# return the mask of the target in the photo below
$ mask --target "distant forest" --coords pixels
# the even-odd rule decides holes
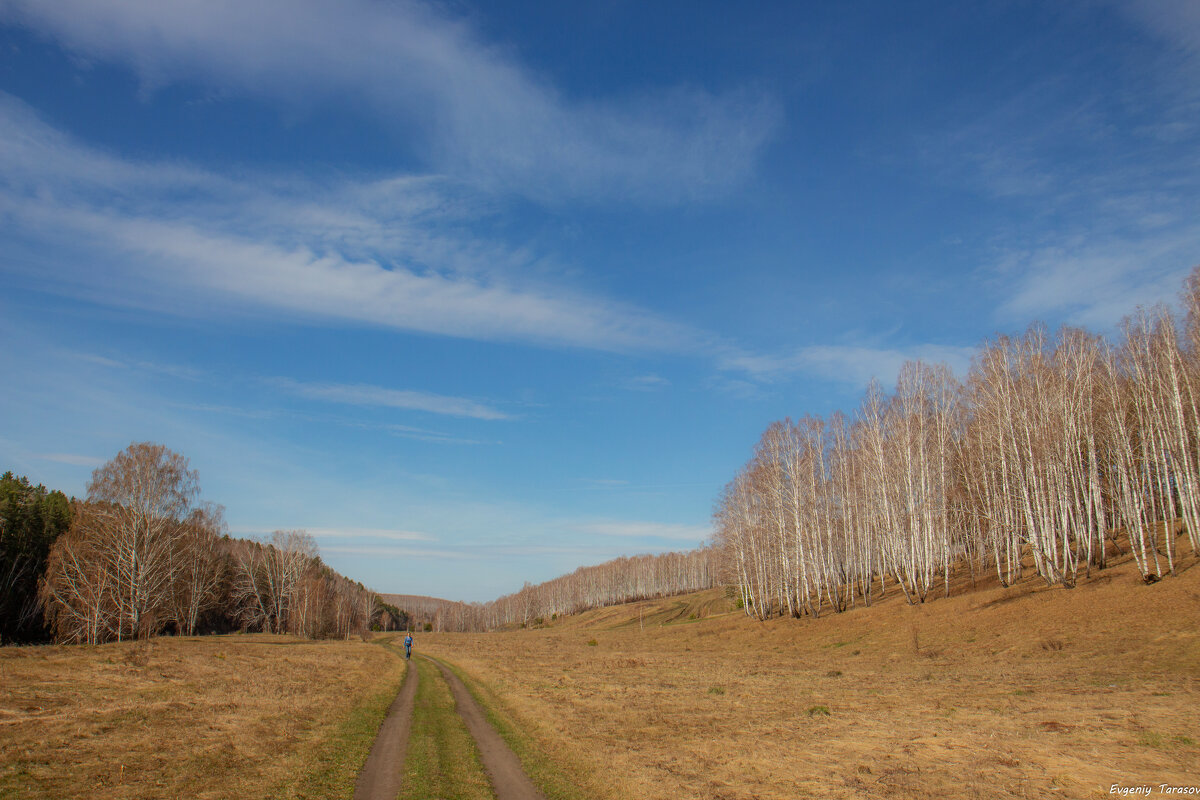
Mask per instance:
[[[527,582],[521,590],[486,603],[461,603],[436,598],[399,595],[382,595],[388,602],[406,610],[430,630],[468,632],[546,625],[563,615],[575,614],[595,608],[652,598],[699,591],[720,585],[719,554],[711,548],[704,547],[691,551],[618,558],[599,565],[581,567],[569,574],[535,585]]]
[[[464,603],[410,595],[381,595],[337,573],[322,562],[315,540],[304,531],[275,531],[266,542],[232,538],[226,531],[222,507],[201,500],[198,477],[183,456],[155,443],[134,443],[93,473],[85,500],[72,499],[8,472],[0,480],[0,644],[47,641],[92,644],[168,634],[187,635],[249,631],[290,634],[310,638],[345,638],[371,630],[481,631],[531,623],[592,607],[712,587],[718,580],[709,550],[619,559],[521,590],[491,603]]]
[[[1175,574],[1186,546],[1194,560],[1200,547],[1200,267],[1186,280],[1180,301],[1187,315],[1182,324],[1166,306],[1140,310],[1126,321],[1117,343],[1078,328],[1065,327],[1052,336],[1039,324],[1017,337],[999,337],[982,345],[964,382],[944,366],[911,361],[902,368],[891,395],[873,382],[855,413],[777,421],[766,428],[749,461],[725,488],[715,514],[716,544],[748,614],[756,617],[816,615],[873,602],[890,583],[915,604],[936,593],[949,594],[954,570],[969,574],[972,582],[986,574],[1006,586],[1022,578],[1030,568],[1048,584],[1069,587],[1093,569],[1103,568],[1111,552],[1129,552],[1147,583]]]
[[[0,482],[0,643],[53,641],[91,644],[171,633],[186,635],[244,630],[294,634],[310,638],[346,637],[371,627],[402,627],[409,621],[402,612],[381,602],[362,585],[343,577],[321,562],[314,540],[303,531],[276,531],[266,543],[228,537],[221,507],[200,501],[198,479],[183,456],[153,443],[135,443],[93,473],[85,500],[71,499],[8,472]]]

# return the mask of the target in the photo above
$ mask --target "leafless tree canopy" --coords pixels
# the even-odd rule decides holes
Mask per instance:
[[[239,628],[314,637],[347,636],[366,629],[377,613],[374,594],[328,568],[320,560],[314,539],[302,531],[277,531],[267,543],[232,539],[226,534],[222,507],[198,502],[198,479],[183,456],[152,443],[136,443],[94,472],[86,501],[74,503],[71,527],[52,546],[40,591],[47,619],[58,641],[92,643],[155,635],[168,630],[185,635],[196,635],[204,621],[219,629]]]
[[[1125,540],[1143,576],[1174,574],[1183,538],[1194,558],[1200,545],[1200,267],[1187,280],[1181,301],[1188,313],[1182,328],[1166,306],[1140,311],[1126,321],[1122,338],[1116,345],[1080,329],[1065,328],[1052,337],[1038,324],[1019,337],[1000,337],[983,344],[963,384],[943,365],[906,363],[891,394],[872,383],[854,414],[771,423],[749,460],[722,492],[714,516],[718,548],[748,614],[761,618],[778,614],[814,616],[872,602],[891,582],[913,603],[922,602],[935,590],[949,594],[953,570],[992,571],[1004,586],[1021,578],[1027,562],[1046,583],[1073,586],[1080,572],[1104,567],[1107,554]]]

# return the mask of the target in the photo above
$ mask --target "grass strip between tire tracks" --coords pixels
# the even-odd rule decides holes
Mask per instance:
[[[422,658],[414,658],[409,662],[410,668],[416,668],[420,679],[415,700],[400,800],[496,800],[489,779],[482,765],[478,749],[456,707],[450,688],[434,664]]]
[[[523,729],[514,719],[501,700],[490,688],[470,677],[455,665],[441,659],[434,659],[445,666],[462,681],[471,695],[483,710],[489,723],[493,726],[518,758],[526,774],[548,800],[590,800],[594,796],[575,784],[579,781],[569,779],[567,770],[550,759],[542,748]],[[569,772],[578,778],[584,773],[577,767]]]

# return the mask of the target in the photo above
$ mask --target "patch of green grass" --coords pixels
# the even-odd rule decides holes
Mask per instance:
[[[1163,748],[1166,744],[1166,737],[1159,733],[1151,731],[1145,731],[1139,737],[1138,743],[1144,746],[1159,749]]]
[[[726,690],[723,686],[716,685],[708,687],[708,694],[719,695],[724,695]]]
[[[552,759],[511,715],[497,696],[486,686],[476,682],[454,665],[444,661],[439,661],[460,678],[472,696],[483,710],[489,722],[501,736],[518,758],[526,774],[548,800],[591,800],[595,793],[587,791],[586,784],[590,783],[588,776],[581,771],[580,765],[560,763]]]
[[[823,705],[814,705],[809,708],[807,712],[810,717],[823,716],[830,716],[831,713],[828,707]]]
[[[418,670],[419,682],[415,700],[402,788],[399,797],[404,800],[492,800],[494,796],[475,743],[457,710],[450,688],[435,665],[424,659],[414,659],[409,663]]]
[[[402,661],[398,660],[394,676],[378,691],[353,710],[329,738],[316,744],[308,762],[309,768],[293,785],[281,788],[277,796],[317,800],[341,798],[352,800],[357,776],[365,762],[387,711],[399,690],[405,673]]]
[[[1176,735],[1172,737],[1172,741],[1177,744],[1188,746],[1196,746],[1196,741],[1185,735]]]
[[[596,647],[598,644],[597,640],[593,638],[594,639],[590,639],[587,643],[587,646]]]
[[[1012,694],[1016,696],[1028,696],[1034,694],[1033,690],[1024,688],[1013,689]]]

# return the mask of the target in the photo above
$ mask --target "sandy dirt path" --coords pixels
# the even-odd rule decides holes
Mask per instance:
[[[390,707],[367,759],[357,779],[353,800],[395,800],[400,790],[418,680],[417,668],[410,663],[400,690]]]
[[[458,709],[479,748],[481,759],[490,779],[498,800],[546,800],[524,772],[518,759],[502,738],[488,722],[485,715],[460,679],[443,665],[435,661],[452,692]]]

